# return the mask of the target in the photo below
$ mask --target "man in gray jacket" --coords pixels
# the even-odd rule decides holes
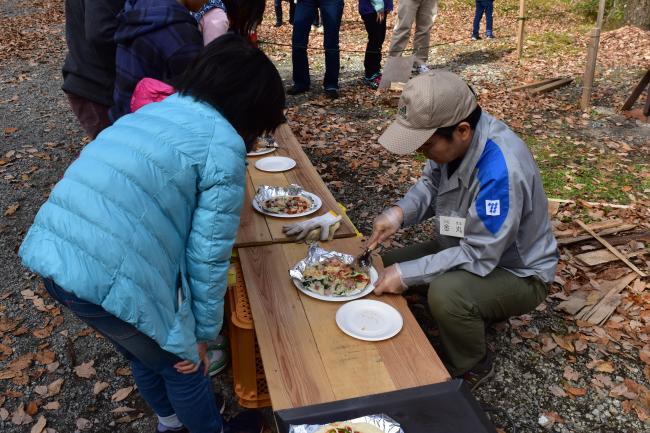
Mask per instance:
[[[409,154],[417,151],[428,158],[422,176],[403,198],[376,218],[368,244],[371,248],[389,238],[400,228],[431,220],[435,228],[430,242],[391,251],[382,256],[386,268],[376,285],[375,293],[401,293],[410,286],[429,284],[428,301],[430,309],[439,326],[440,337],[447,356],[450,373],[455,376],[463,375],[470,383],[477,385],[493,372],[493,355],[487,351],[485,339],[486,322],[497,321],[528,312],[545,299],[549,284],[553,281],[558,258],[557,249],[547,212],[547,202],[538,168],[526,144],[503,123],[481,110],[470,87],[453,73],[437,70],[419,76],[408,82],[401,96],[397,117],[379,139],[380,144],[392,153]]]

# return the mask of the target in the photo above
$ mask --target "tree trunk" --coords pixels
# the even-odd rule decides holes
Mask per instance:
[[[623,0],[623,8],[624,22],[627,24],[632,24],[646,29],[650,29],[650,0]]]

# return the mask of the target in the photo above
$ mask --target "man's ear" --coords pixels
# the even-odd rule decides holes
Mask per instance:
[[[472,133],[472,131],[471,127],[469,123],[465,121],[463,121],[457,126],[455,131],[459,134],[459,138],[463,139],[461,140],[466,140],[471,137]]]

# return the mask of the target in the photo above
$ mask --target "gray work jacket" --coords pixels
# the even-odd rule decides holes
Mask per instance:
[[[558,258],[557,247],[548,215],[547,202],[538,168],[526,144],[502,122],[483,112],[469,148],[457,170],[448,178],[447,165],[428,160],[420,179],[397,204],[404,212],[403,226],[410,226],[431,218],[434,224],[434,238],[444,250],[415,260],[400,263],[403,281],[408,286],[428,283],[437,275],[453,269],[462,269],[484,277],[498,266],[522,277],[535,276],[547,283],[553,282]],[[463,238],[440,234],[441,220],[446,229],[451,221],[452,233],[458,220],[451,220],[445,217],[464,218],[464,231]]]

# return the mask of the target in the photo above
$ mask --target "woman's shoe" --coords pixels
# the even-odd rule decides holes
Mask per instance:
[[[207,355],[209,364],[208,371],[208,375],[212,376],[224,370],[228,363],[229,357],[228,352],[221,350],[208,350]]]
[[[215,340],[208,342],[207,349],[210,350],[226,350],[229,348],[229,344],[228,340],[226,336],[222,334],[219,334]]]

